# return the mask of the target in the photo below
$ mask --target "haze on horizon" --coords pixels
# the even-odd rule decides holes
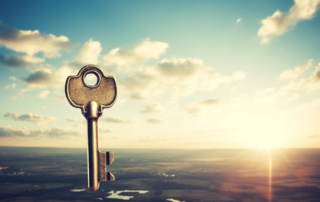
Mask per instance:
[[[319,148],[320,138],[320,93],[320,18],[319,14],[320,0],[252,1],[254,0],[221,2],[217,1],[145,1],[121,2],[98,1],[94,3],[86,1],[27,1],[1,1],[0,14],[0,84],[1,97],[0,114],[0,146],[43,147],[87,147],[86,121],[79,110],[70,106],[65,97],[64,87],[67,76],[77,74],[80,68],[88,64],[98,65],[106,75],[115,76],[118,87],[118,99],[112,108],[104,110],[103,115],[99,120],[99,147],[110,148],[173,148],[196,149],[269,147],[294,148]]]

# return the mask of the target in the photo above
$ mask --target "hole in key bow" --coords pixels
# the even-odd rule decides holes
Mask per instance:
[[[89,73],[85,76],[85,80],[84,78],[86,85],[90,86],[94,86],[98,84],[99,80],[97,75],[93,73]]]

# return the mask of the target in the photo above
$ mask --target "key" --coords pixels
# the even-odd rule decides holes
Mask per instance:
[[[94,191],[98,190],[100,181],[114,181],[115,177],[109,172],[107,172],[107,165],[110,165],[114,160],[114,152],[102,152],[98,151],[98,119],[102,114],[103,109],[106,108],[112,107],[116,100],[117,94],[117,89],[115,79],[111,76],[105,76],[99,67],[94,65],[87,65],[80,70],[76,76],[69,76],[66,81],[65,90],[66,96],[69,102],[73,107],[80,108],[84,116],[87,120],[88,141],[87,154],[88,187],[90,190]],[[85,79],[88,74],[92,74],[97,77],[97,81],[95,85],[88,85]]]

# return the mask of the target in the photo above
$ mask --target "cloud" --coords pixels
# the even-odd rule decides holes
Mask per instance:
[[[202,60],[195,58],[196,59],[188,58],[173,58],[171,59],[164,59],[155,65],[153,66],[138,70],[120,80],[119,85],[122,91],[130,95],[131,99],[144,100],[149,100],[151,97],[160,95],[163,93],[171,93],[172,97],[177,97],[189,95],[197,90],[208,91],[213,90],[222,84],[227,84],[233,81],[244,79],[247,75],[242,72],[237,72],[230,76],[226,76],[216,73],[212,73],[212,68],[205,66]]]
[[[218,98],[212,98],[208,99],[205,99],[201,100],[198,102],[191,104],[188,105],[184,107],[184,111],[193,116],[195,116],[199,115],[202,111],[207,110],[210,106],[210,108],[223,104],[227,103],[226,102],[224,99]]]
[[[156,66],[156,67],[160,74],[166,77],[171,78],[182,80],[194,77],[201,73],[205,70],[202,66],[204,62],[200,59],[195,58],[195,59],[190,58],[184,59],[186,58],[174,58],[169,60],[168,59],[164,59],[159,62]]]
[[[317,86],[320,82],[320,62],[317,67],[316,67],[314,72],[310,78],[312,84],[317,84]]]
[[[289,28],[297,24],[299,21],[312,19],[315,15],[318,9],[319,3],[320,5],[320,0],[294,0],[295,4],[291,7],[289,13],[285,15],[280,11],[278,10],[271,16],[269,16],[261,21],[262,25],[257,34],[261,37],[261,43],[264,44],[269,43],[272,38],[276,36],[279,36],[287,32]]]
[[[24,129],[14,129],[10,127],[12,126],[2,126],[4,127],[0,127],[0,137],[4,137],[19,136],[27,136],[31,133],[28,130]]]
[[[85,65],[90,64],[98,63],[98,58],[102,50],[100,42],[90,39],[89,41],[84,44],[78,54],[74,60],[70,62],[64,61],[61,67],[57,70],[49,65],[42,64],[37,66],[35,70],[30,72],[26,77],[21,79],[27,84],[27,87],[21,91],[32,90],[36,88],[50,88],[63,89],[65,84],[66,78],[71,75],[75,75],[76,74],[75,70],[78,70]]]
[[[98,41],[94,41],[91,39],[88,40],[82,47],[76,57],[71,63],[70,65],[78,69],[85,65],[92,64],[98,64],[98,60],[101,52],[102,50],[101,43]]]
[[[127,124],[134,124],[139,123],[142,121],[138,119],[131,119],[125,120],[119,117],[111,116],[109,117],[107,117],[103,119],[106,122],[114,123]]]
[[[279,78],[282,79],[295,79],[299,77],[301,75],[312,66],[313,59],[310,59],[306,64],[299,66],[293,69],[285,70],[281,73]]]
[[[24,68],[28,66],[32,65],[36,63],[43,62],[45,59],[40,58],[36,57],[29,56],[27,55],[23,56],[9,55],[0,55],[0,64],[1,64],[8,67],[13,68],[20,67]]]
[[[19,129],[14,129],[10,126],[0,126],[0,137],[41,137],[60,138],[64,138],[70,136],[80,136],[81,134],[79,131],[62,128],[53,128],[46,130],[37,130],[29,131],[29,130],[25,128]]]
[[[15,89],[16,87],[16,83],[12,83],[11,85],[7,85],[3,88],[5,89],[7,89],[5,90],[12,88],[10,89]]]
[[[43,88],[52,87],[61,88],[63,87],[63,83],[61,82],[59,77],[54,74],[51,70],[47,69],[42,69],[31,73],[26,77],[21,80],[25,81],[28,84],[29,88]]]
[[[240,18],[239,17],[236,21],[236,24],[240,23],[242,19]]]
[[[99,129],[99,132],[104,133],[117,133],[118,131],[110,129]],[[114,139],[119,139],[117,138],[111,138]]]
[[[20,80],[24,81],[27,85],[26,88],[22,89],[22,92],[35,89],[50,88],[63,89],[65,84],[66,78],[71,75],[74,74],[72,70],[69,66],[63,66],[57,70],[56,70],[52,67],[49,65],[40,65],[36,70],[31,72],[25,77]]]
[[[39,98],[44,99],[48,97],[50,93],[50,91],[46,90],[43,91],[39,94],[38,95]]]
[[[70,122],[74,122],[78,120],[77,118],[71,117],[66,117],[66,120]]]
[[[82,134],[79,131],[66,129],[57,127],[59,128],[53,128],[49,130],[43,131],[39,131],[31,132],[31,134],[40,135],[49,137],[54,138],[63,138],[67,136],[79,136]]]
[[[160,81],[155,72],[142,71],[138,71],[131,74],[124,78],[125,79],[120,80],[119,84],[123,91],[130,95],[131,99],[142,100],[146,100],[150,98],[150,96],[160,90]]]
[[[199,105],[208,106],[217,105],[222,103],[226,103],[225,102],[223,99],[219,98],[213,98],[209,99],[206,99],[202,100],[198,103]]]
[[[44,57],[48,58],[61,57],[61,50],[68,50],[73,46],[67,37],[62,35],[58,37],[52,34],[42,34],[37,30],[31,31],[33,30],[20,30],[4,25],[0,20],[0,45],[12,50],[19,52],[26,53],[28,56],[32,56],[38,53],[42,52]]]
[[[157,103],[153,103],[155,104],[150,104],[145,106],[145,110],[144,108],[141,112],[142,114],[157,113],[162,112],[164,111],[164,107],[161,105]]]
[[[159,119],[149,119],[146,121],[150,124],[159,124],[163,123],[163,121]]]
[[[152,41],[148,38],[143,41],[131,49],[121,48],[116,48],[112,50],[107,54],[103,56],[103,61],[104,65],[110,65],[114,64],[119,65],[142,64],[152,59],[158,59],[160,55],[164,54],[169,46],[167,43],[163,42],[156,41]]]
[[[4,117],[10,118],[17,121],[24,121],[33,123],[38,125],[45,124],[49,122],[55,121],[55,118],[53,117],[43,117],[39,115],[30,113],[28,114],[20,115],[17,113],[12,112],[8,112],[4,115]]]
[[[282,88],[283,91],[296,90],[306,90],[307,92],[317,90],[320,88],[320,63],[316,66],[314,71],[311,76],[310,76],[306,78],[302,78],[298,80],[292,80],[291,82],[284,86]],[[306,66],[308,64],[307,62]]]

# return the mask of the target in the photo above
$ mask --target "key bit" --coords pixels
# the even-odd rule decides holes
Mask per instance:
[[[117,94],[117,89],[115,79],[111,76],[105,76],[98,66],[92,65],[87,65],[80,70],[76,76],[69,76],[66,81],[65,90],[66,96],[69,102],[73,107],[80,108],[84,116],[87,120],[88,140],[87,159],[88,181],[88,188],[94,191],[98,190],[100,181],[112,181],[116,178],[109,172],[107,172],[107,165],[110,165],[114,160],[114,152],[102,152],[98,151],[98,119],[102,114],[103,109],[106,108],[112,107],[116,100]],[[85,80],[88,74],[93,74],[97,77],[97,81],[95,85],[88,85]]]

